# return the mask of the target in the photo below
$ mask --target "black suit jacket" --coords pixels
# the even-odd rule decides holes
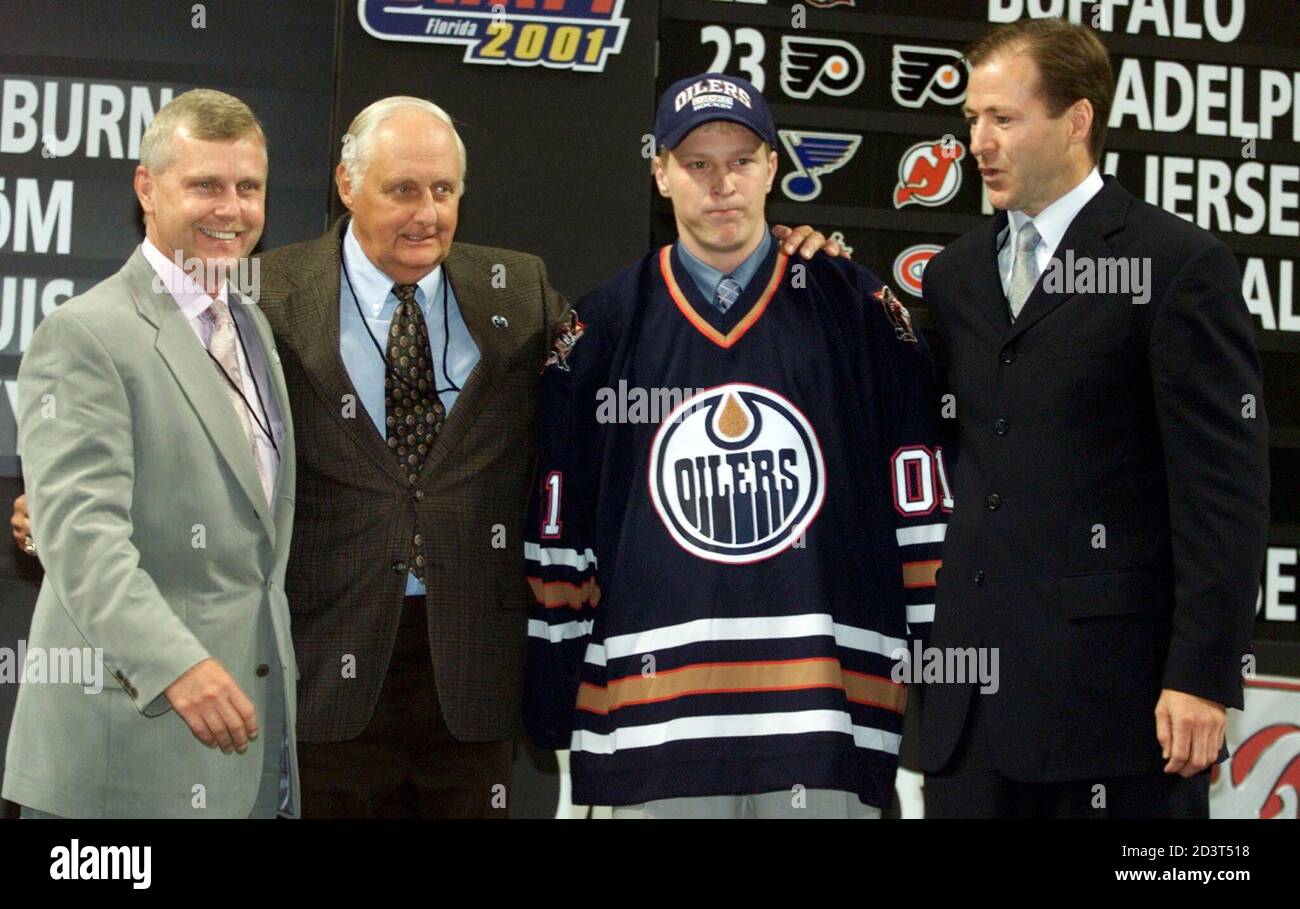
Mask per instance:
[[[397,635],[414,527],[420,527],[426,564],[430,648],[440,704],[449,729],[461,741],[510,740],[519,729],[529,593],[522,569],[523,518],[534,467],[537,384],[552,334],[568,307],[549,285],[542,260],[528,254],[455,242],[443,265],[480,355],[414,486],[410,486],[360,402],[339,353],[340,236],[347,219],[341,219],[321,238],[268,252],[261,258],[261,306],[273,326],[289,391],[298,444],[296,519],[285,585],[292,614],[292,636],[300,670],[299,740],[310,742],[341,741],[361,734],[375,709]]]
[[[1164,765],[1155,735],[1154,709],[1162,687],[1241,707],[1243,655],[1248,652],[1268,520],[1268,433],[1253,326],[1241,295],[1239,272],[1231,252],[1211,234],[1138,199],[1108,177],[1103,189],[1077,214],[1053,258],[1150,260],[1150,301],[1136,304],[1129,293],[1049,292],[1042,279],[1012,325],[996,262],[997,235],[1008,221],[1005,212],[953,242],[928,265],[922,287],[937,328],[936,360],[956,408],[955,443],[946,448],[955,499],[937,593],[933,646],[998,648],[998,690],[982,695],[970,683],[926,685],[922,716],[921,767],[938,773],[954,754],[974,695],[994,745],[991,760],[1007,777],[1030,781],[1083,779],[1157,771]]]

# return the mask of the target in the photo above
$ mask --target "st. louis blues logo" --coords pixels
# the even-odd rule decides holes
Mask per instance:
[[[838,169],[848,162],[861,144],[862,136],[857,134],[824,132],[803,130],[779,130],[779,135],[796,169],[783,178],[781,185],[786,196],[795,201],[808,201],[820,195],[822,188],[821,177]]]
[[[732,383],[699,392],[686,400],[665,419],[651,445],[648,480],[654,507],[672,538],[686,551],[705,560],[743,565],[775,556],[795,543],[814,520],[824,501],[826,480],[822,451],[811,424],[794,404],[777,393],[752,384]]]
[[[783,36],[782,43],[780,86],[788,96],[802,100],[810,99],[818,91],[837,97],[848,95],[862,84],[866,66],[858,49],[846,41],[835,39]]]
[[[465,45],[464,62],[499,65],[541,66],[585,72],[602,72],[608,57],[621,51],[629,20],[621,16],[625,0],[496,0],[492,4],[476,0],[358,0],[358,17],[364,29],[373,36],[384,40]]]
[[[960,104],[965,98],[968,70],[960,52],[943,48],[912,45],[894,45],[891,78],[891,94],[899,105],[909,108],[921,108],[927,100],[946,105]]]

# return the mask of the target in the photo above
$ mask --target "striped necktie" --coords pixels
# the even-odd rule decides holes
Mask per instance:
[[[739,297],[742,291],[742,286],[729,275],[723,277],[718,284],[715,293],[713,304],[720,312],[726,313]]]

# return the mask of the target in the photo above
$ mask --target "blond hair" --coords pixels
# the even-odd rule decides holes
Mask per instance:
[[[163,172],[175,156],[174,132],[179,127],[185,126],[196,138],[206,141],[230,141],[255,136],[265,149],[267,143],[261,123],[249,107],[241,100],[224,92],[210,89],[194,89],[177,96],[159,110],[141,138],[138,162],[155,175]]]

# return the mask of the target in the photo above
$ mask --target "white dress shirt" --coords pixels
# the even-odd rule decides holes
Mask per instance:
[[[1020,210],[1009,212],[1008,226],[999,233],[997,261],[1004,295],[1009,293],[1015,248],[1014,236],[1025,223],[1032,223],[1040,237],[1035,252],[1038,274],[1042,274],[1072,222],[1079,212],[1104,186],[1104,182],[1095,166],[1087,177],[1076,187],[1053,202],[1032,218]]]
[[[275,449],[259,425],[269,427],[277,445],[282,444],[285,433],[284,424],[275,401],[263,350],[251,321],[241,310],[241,302],[230,308],[243,342],[235,344],[241,377],[241,389],[254,415],[251,419],[255,450],[270,488],[263,488],[269,504],[272,500],[278,475],[279,460]],[[204,348],[210,348],[213,323],[208,310],[214,301],[195,280],[145,238],[140,246],[144,256],[179,307]],[[228,287],[224,282],[215,299],[228,303]],[[253,369],[249,364],[249,358],[254,360]],[[216,363],[212,363],[213,370],[219,369]]]

